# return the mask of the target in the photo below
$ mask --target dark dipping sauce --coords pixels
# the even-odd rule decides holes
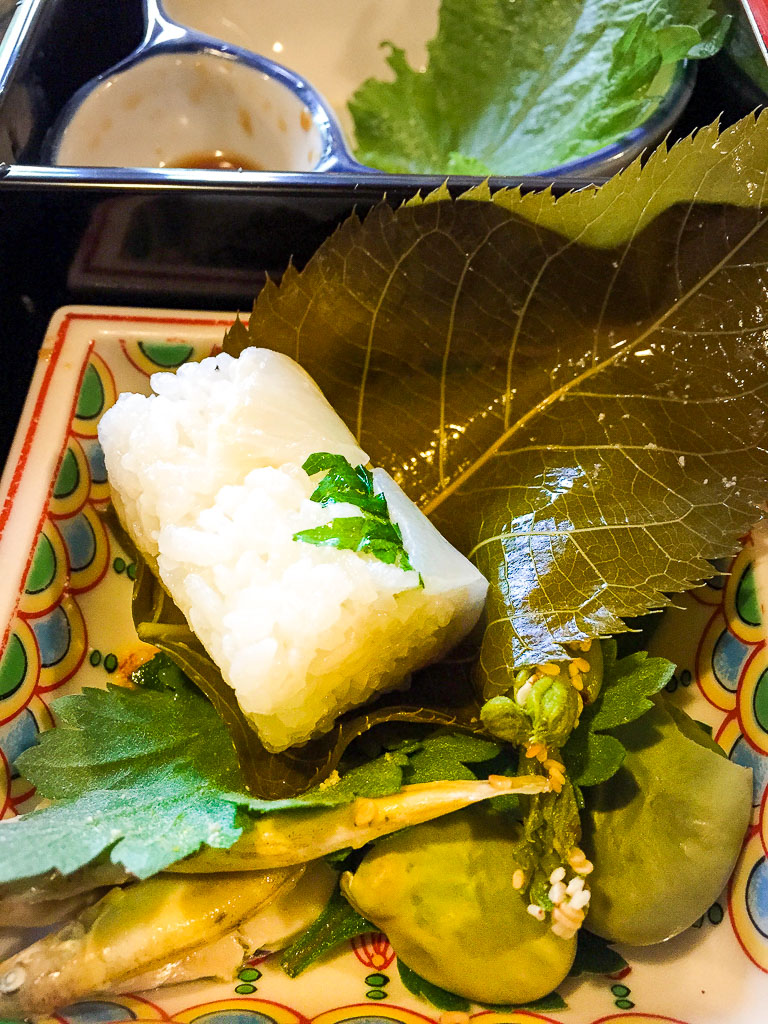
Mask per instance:
[[[167,162],[165,166],[192,169],[237,170],[265,170],[264,166],[254,161],[241,157],[237,154],[219,150],[207,152],[194,153]]]

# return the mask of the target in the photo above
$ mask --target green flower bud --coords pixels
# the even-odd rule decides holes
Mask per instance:
[[[579,713],[579,701],[577,692],[563,674],[556,676],[544,676],[534,683],[523,705],[523,709],[532,722],[530,741],[543,743],[550,747],[562,747],[573,729]]]
[[[498,696],[487,701],[483,706],[481,712],[481,720],[485,727],[493,736],[506,742],[520,746],[528,744],[532,729],[532,721],[514,699],[506,696]]]

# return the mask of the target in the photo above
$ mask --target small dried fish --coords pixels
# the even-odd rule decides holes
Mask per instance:
[[[258,870],[291,865],[320,857],[347,847],[358,848],[386,834],[433,819],[462,808],[507,793],[530,794],[548,791],[550,787],[546,777],[538,775],[519,777],[497,777],[479,781],[443,781],[407,786],[392,795],[375,798],[358,798],[349,804],[338,807],[297,810],[263,816],[227,850],[206,848],[169,868],[171,872],[215,872]]]
[[[0,964],[0,1017],[13,1018],[27,1014],[45,1014],[93,992],[103,991],[124,980],[225,935],[299,878],[303,869],[279,870],[213,877],[207,876],[176,877],[161,875],[135,885],[110,890],[98,903],[82,912],[75,920]]]

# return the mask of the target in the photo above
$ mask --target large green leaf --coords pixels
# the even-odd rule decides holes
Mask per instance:
[[[472,556],[491,582],[480,672],[500,693],[510,665],[564,657],[563,643],[620,631],[623,618],[667,605],[669,593],[685,590],[712,574],[708,559],[728,553],[757,514],[768,480],[765,401],[768,380],[766,303],[768,244],[763,206],[768,162],[768,119],[746,120],[717,141],[713,128],[656,157],[642,170],[636,165],[606,187],[561,198],[479,189],[454,203],[443,192],[397,210],[381,204],[362,223],[354,216],[321,248],[302,273],[290,269],[279,286],[269,283],[254,306],[247,338],[297,357],[318,382],[375,463],[387,469],[450,537]],[[227,345],[238,352],[246,333],[241,330]]]
[[[356,154],[363,163],[393,172],[488,174],[522,174],[542,171],[593,152],[621,137],[644,120],[670,85],[673,64],[682,58],[708,56],[719,48],[729,21],[715,14],[706,0],[546,0],[545,10],[540,0],[441,0],[438,34],[429,44],[426,69],[410,68],[403,51],[391,43],[387,60],[394,74],[392,81],[366,80],[348,103],[354,119],[358,146]]]

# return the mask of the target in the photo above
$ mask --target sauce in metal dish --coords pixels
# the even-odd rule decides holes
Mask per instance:
[[[248,158],[244,158],[237,154],[216,149],[215,150],[192,153],[169,161],[164,166],[194,169],[237,170],[265,170],[264,166]]]

